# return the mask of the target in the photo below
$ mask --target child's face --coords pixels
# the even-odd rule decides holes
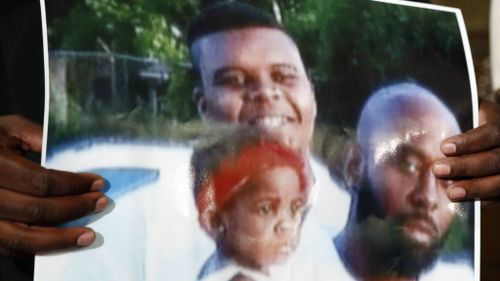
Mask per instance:
[[[260,172],[253,176],[235,193],[221,213],[221,219],[224,229],[224,233],[219,241],[223,251],[242,265],[265,270],[269,265],[282,262],[293,253],[299,240],[300,228],[307,199],[307,191],[300,191],[300,182],[295,170],[289,167],[274,167]]]

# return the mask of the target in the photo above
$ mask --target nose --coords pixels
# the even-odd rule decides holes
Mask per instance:
[[[283,213],[279,216],[278,220],[275,225],[275,233],[279,236],[284,236],[293,234],[295,230],[297,227],[297,221],[294,217],[290,212],[281,212]]]
[[[422,171],[422,172],[417,181],[410,194],[410,201],[414,206],[424,208],[431,211],[437,208],[438,204],[438,193],[439,183],[437,178],[433,174],[430,167]]]
[[[295,226],[294,223],[287,221],[281,221],[277,223],[275,227],[275,233],[279,236],[287,236],[293,233],[294,231]]]
[[[278,100],[282,95],[282,91],[271,78],[264,75],[255,80],[251,85],[247,95],[248,99],[255,102],[269,102],[274,100]]]

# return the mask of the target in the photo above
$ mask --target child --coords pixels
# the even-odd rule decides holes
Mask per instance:
[[[216,242],[216,251],[204,265],[199,275],[199,280],[281,280],[278,265],[284,264],[294,251],[299,240],[301,226],[305,213],[310,185],[307,167],[301,157],[292,150],[272,141],[247,141],[242,145],[227,142],[196,151],[192,159],[195,181],[194,193],[201,227]]]

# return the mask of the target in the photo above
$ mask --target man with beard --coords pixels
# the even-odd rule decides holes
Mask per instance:
[[[459,205],[450,201],[446,193],[449,182],[435,178],[432,172],[432,165],[436,159],[443,157],[443,153],[439,149],[439,145],[445,138],[460,133],[460,129],[455,118],[448,108],[429,91],[415,84],[401,83],[382,88],[369,99],[362,111],[357,130],[357,143],[349,148],[345,165],[345,178],[352,194],[351,207],[348,222],[343,232],[334,239],[335,246],[346,268],[357,280],[439,280],[451,277],[463,280],[473,280],[472,271],[468,265],[437,263],[443,241],[447,235]]]

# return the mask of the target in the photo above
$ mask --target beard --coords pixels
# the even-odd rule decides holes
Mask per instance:
[[[394,216],[386,215],[383,209],[373,191],[371,183],[364,179],[356,204],[357,211],[355,236],[362,241],[367,253],[370,263],[369,267],[370,275],[375,276],[393,276],[414,278],[432,267],[438,258],[444,239],[439,232],[437,226],[432,219],[431,220],[425,212],[416,210],[414,213]],[[410,236],[405,231],[406,225],[413,220],[418,220],[424,222],[432,231],[431,240],[425,244]]]

